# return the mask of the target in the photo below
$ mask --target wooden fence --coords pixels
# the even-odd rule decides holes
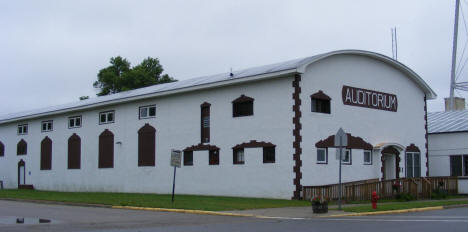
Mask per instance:
[[[418,178],[405,178],[380,181],[376,179],[342,183],[342,200],[347,201],[370,200],[372,192],[375,191],[379,195],[380,199],[394,199],[398,193],[407,193],[418,199],[430,199],[433,191],[439,189],[445,191],[450,195],[458,194],[458,177],[420,177]],[[309,201],[312,197],[317,196],[327,197],[331,200],[338,200],[339,196],[339,184],[331,184],[333,185],[313,186],[303,186],[303,198]]]

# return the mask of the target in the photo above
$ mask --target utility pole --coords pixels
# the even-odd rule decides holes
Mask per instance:
[[[454,92],[456,85],[455,81],[456,69],[456,60],[457,48],[458,32],[459,6],[460,0],[456,0],[455,14],[454,31],[453,41],[452,62],[451,72],[450,93],[450,110],[453,111],[454,109]]]

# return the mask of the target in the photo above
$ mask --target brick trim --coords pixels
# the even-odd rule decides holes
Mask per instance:
[[[348,142],[348,146],[345,147],[348,149],[357,149],[372,150],[373,148],[372,144],[369,143],[364,140],[360,137],[357,137],[353,136],[349,133],[347,133]],[[324,148],[335,147],[334,142],[335,135],[332,135],[327,138],[316,143],[315,146],[318,148]]]
[[[429,176],[429,167],[428,150],[428,130],[427,109],[427,98],[428,97],[424,96],[424,109],[425,115],[424,113],[425,129],[425,146],[426,152],[425,150],[426,162],[426,176]]]
[[[294,114],[292,121],[294,126],[293,132],[294,140],[293,144],[294,152],[293,156],[294,164],[293,170],[295,178],[293,180],[293,184],[295,185],[295,189],[293,193],[293,199],[300,199],[301,197],[300,195],[302,188],[301,182],[302,176],[301,168],[302,164],[301,157],[302,150],[301,145],[302,137],[300,132],[302,128],[301,121],[300,122],[301,115],[300,104],[301,106],[301,101],[300,97],[301,89],[300,85],[301,77],[299,74],[296,74],[292,83],[292,87],[295,89],[292,95],[294,102],[292,109]]]
[[[243,143],[235,145],[232,149],[249,148],[262,147],[274,147],[277,145],[275,145],[270,142],[265,142],[261,141],[259,142],[255,140],[250,140],[250,142]]]
[[[220,148],[214,145],[204,144],[199,143],[201,144],[191,146],[186,148],[183,150],[184,152],[188,151],[192,151],[209,150],[220,150]]]

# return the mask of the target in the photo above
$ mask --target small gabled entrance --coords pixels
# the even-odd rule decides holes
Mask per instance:
[[[381,151],[381,155],[382,167],[381,165],[382,180],[387,180],[396,179],[400,178],[400,162],[401,160],[400,155],[400,151],[399,147],[395,147],[394,145],[388,145],[390,146],[385,146]]]

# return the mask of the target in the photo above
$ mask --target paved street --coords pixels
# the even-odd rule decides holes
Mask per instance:
[[[264,232],[287,231],[344,231],[348,232],[359,231],[377,231],[381,232],[392,231],[457,231],[468,232],[468,208],[460,208],[436,211],[392,215],[357,217],[328,218],[292,219],[262,219],[238,217],[200,215],[177,213],[142,211],[103,208],[51,205],[9,201],[0,201],[0,231],[120,231],[171,231],[175,232],[184,231],[249,231]],[[39,218],[52,220],[50,223],[38,223]],[[17,218],[24,219],[24,224],[16,224]]]

